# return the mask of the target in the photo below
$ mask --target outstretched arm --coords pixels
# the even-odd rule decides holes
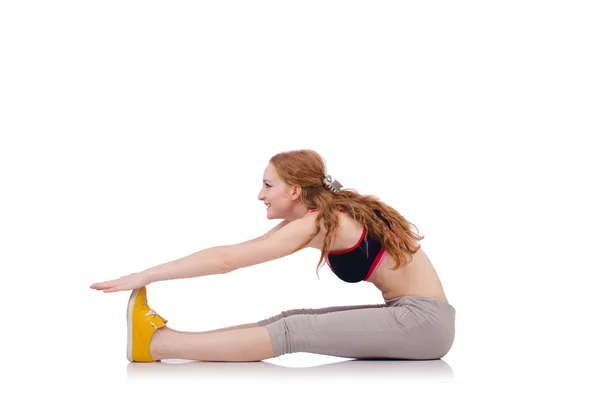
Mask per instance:
[[[284,220],[263,235],[253,239],[240,243],[232,245],[224,245],[208,248],[179,259],[160,265],[150,268],[145,271],[150,282],[162,281],[167,280],[221,274],[231,271],[227,265],[226,254],[239,248],[251,245],[266,240],[283,227],[290,222]]]
[[[227,273],[240,268],[270,261],[290,254],[300,246],[310,235],[314,229],[314,220],[310,218],[303,218],[289,223],[281,223],[264,236],[239,244],[227,246],[217,246],[205,249],[179,259],[149,268],[142,272],[122,277],[118,279],[92,285],[90,288],[111,292],[133,289],[158,281],[187,278]]]
[[[175,279],[197,277],[209,275],[228,273],[239,268],[266,262],[289,255],[305,240],[309,237],[314,227],[314,219],[301,219],[296,221],[287,223],[282,222],[263,237],[234,245],[211,247],[174,261],[153,267],[146,270],[151,282]]]

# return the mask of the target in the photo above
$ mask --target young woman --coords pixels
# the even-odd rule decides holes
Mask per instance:
[[[280,223],[264,235],[236,245],[211,247],[182,258],[113,280],[93,284],[91,288],[106,292],[132,290],[127,309],[128,332],[127,357],[132,362],[151,362],[172,358],[206,361],[258,361],[296,352],[306,352],[358,359],[438,359],[446,355],[453,343],[455,332],[455,309],[449,304],[435,269],[417,242],[425,238],[414,233],[409,222],[394,209],[372,196],[361,195],[355,191],[342,188],[341,184],[325,173],[325,161],[317,152],[310,150],[296,150],[279,153],[271,158],[264,172],[263,184],[258,197],[267,207],[268,219],[283,219]],[[167,321],[147,305],[146,285],[159,281],[228,273],[238,269],[285,257],[307,247],[322,251],[316,271],[326,262],[334,274],[347,283],[370,282],[382,291],[383,304],[288,310],[258,322],[203,332],[181,332],[166,326]]]

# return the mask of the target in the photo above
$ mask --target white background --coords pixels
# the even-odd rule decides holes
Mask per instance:
[[[565,389],[583,396],[597,390],[599,342],[597,281],[599,133],[599,13],[593,1],[519,1],[494,2],[221,1],[211,2],[104,1],[2,2],[0,6],[0,108],[2,319],[3,388],[73,390],[91,395],[149,393],[302,395],[321,392],[501,394]],[[342,358],[296,353],[261,363],[132,365],[125,358],[126,331],[125,312],[129,291],[106,295],[87,286],[179,258],[213,245],[232,244],[261,235],[280,221],[268,221],[264,205],[257,199],[268,158],[282,150],[313,148],[326,158],[329,173],[349,188],[380,197],[416,225],[451,302],[458,312],[455,345],[439,366],[393,363],[346,367]],[[224,275],[164,282],[149,286],[149,303],[177,329],[199,331],[256,321],[293,308],[382,302],[381,294],[370,284],[343,284],[325,266],[316,277],[317,251],[307,250],[282,259]]]

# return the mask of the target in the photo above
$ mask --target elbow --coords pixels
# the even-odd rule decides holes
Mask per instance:
[[[234,265],[235,260],[233,259],[231,255],[228,251],[227,249],[222,249],[222,248],[218,251],[219,253],[220,273],[225,274],[229,273],[235,270],[236,269]]]

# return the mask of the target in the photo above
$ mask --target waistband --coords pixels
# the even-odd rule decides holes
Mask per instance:
[[[453,310],[455,310],[453,306],[450,304],[437,299],[431,297],[419,296],[414,296],[408,295],[384,300],[387,306],[396,306],[406,304],[412,304],[416,305],[425,304],[434,304],[443,307],[447,307]]]

